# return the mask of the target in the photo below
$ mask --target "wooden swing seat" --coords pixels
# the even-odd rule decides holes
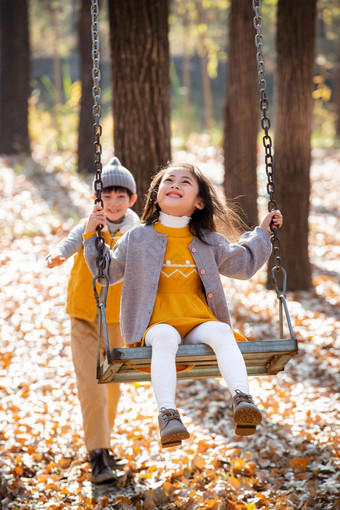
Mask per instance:
[[[299,351],[296,338],[269,340],[239,342],[238,345],[246,363],[248,375],[274,375],[283,370],[286,363]],[[150,369],[151,347],[138,347],[115,348],[111,351],[110,362],[106,359],[98,370],[98,383],[122,382],[140,382],[150,381]],[[189,366],[193,367],[177,373],[178,379],[212,378],[218,378],[222,377],[218,368],[216,358],[212,349],[203,343],[195,345],[180,345],[177,352],[176,362],[177,366]]]

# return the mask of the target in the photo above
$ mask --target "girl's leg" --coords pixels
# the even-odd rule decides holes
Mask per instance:
[[[194,344],[195,343],[205,343],[211,347],[215,352],[218,364],[221,374],[226,382],[233,396],[233,403],[235,430],[236,435],[246,436],[256,432],[256,427],[262,420],[260,412],[255,405],[249,391],[247,372],[243,357],[238,347],[232,331],[228,325],[224,323],[213,321],[209,321],[198,326],[191,331],[184,339],[184,343]]]
[[[237,345],[232,329],[225,323],[214,321],[210,321],[201,324],[188,333],[184,339],[183,343],[189,344],[204,343],[210,346],[215,352],[219,369],[231,392],[234,398],[237,389],[249,395],[249,389],[247,371],[243,357]]]
[[[166,448],[180,445],[182,440],[190,437],[189,433],[183,424],[175,405],[176,378],[176,367],[175,360],[178,346],[181,342],[181,338],[176,329],[171,326],[164,324],[159,324],[150,328],[145,337],[145,344],[152,347],[151,372],[152,385],[159,411],[158,422],[159,420],[161,445]]]
[[[158,408],[175,409],[176,373],[176,368],[175,359],[179,344],[181,343],[181,337],[176,329],[166,324],[157,324],[149,329],[145,338],[145,344],[152,347],[151,372],[151,376],[152,384]]]

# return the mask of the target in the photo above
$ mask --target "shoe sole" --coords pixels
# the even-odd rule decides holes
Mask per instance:
[[[92,475],[91,480],[91,482],[95,484],[97,484],[112,483],[117,481],[117,478],[114,474],[113,476],[108,474],[101,476],[99,476],[95,478]]]
[[[188,439],[190,436],[189,432],[185,431],[182,432],[174,433],[170,435],[165,439],[161,440],[161,446],[164,448],[168,448],[181,445],[183,439]]]
[[[257,409],[245,408],[237,411],[234,416],[235,430],[235,434],[242,436],[246,436],[254,434],[256,431],[256,425],[260,424],[262,420],[261,413]]]

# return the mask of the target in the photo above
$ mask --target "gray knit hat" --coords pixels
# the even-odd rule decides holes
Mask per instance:
[[[118,158],[114,156],[105,167],[104,165],[101,176],[101,179],[103,183],[103,188],[111,186],[117,186],[127,188],[132,194],[136,194],[136,183],[134,178],[130,171],[126,168],[122,166]]]

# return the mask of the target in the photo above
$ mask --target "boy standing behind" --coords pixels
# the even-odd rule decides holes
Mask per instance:
[[[71,316],[71,348],[83,421],[85,445],[88,450],[93,483],[102,483],[117,480],[113,470],[117,465],[110,448],[110,436],[114,424],[120,393],[119,384],[98,384],[96,378],[97,338],[98,324],[96,303],[92,284],[93,278],[84,259],[83,236],[87,222],[83,220],[72,229],[67,237],[56,246],[46,258],[46,265],[50,268],[61,265],[66,259],[75,254],[74,262],[68,283],[66,312]],[[139,217],[130,209],[137,199],[135,179],[130,173],[115,156],[103,169],[101,178],[103,183],[102,198],[104,211],[106,215],[106,225],[102,232],[106,244],[112,248],[120,236],[139,223]],[[106,316],[110,348],[125,346],[120,331],[120,301],[122,282],[108,288]]]

